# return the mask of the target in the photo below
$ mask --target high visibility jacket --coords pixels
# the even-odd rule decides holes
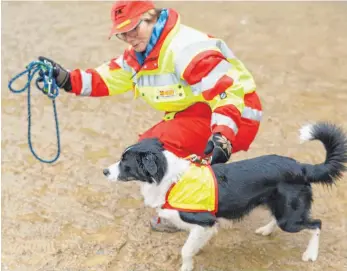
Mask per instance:
[[[71,72],[72,92],[77,95],[90,96],[103,96],[120,94],[132,90],[135,96],[142,98],[155,109],[169,113],[185,110],[188,107],[197,102],[206,102],[212,110],[211,127],[212,133],[219,132],[225,136],[233,143],[243,118],[247,118],[254,121],[261,121],[261,107],[258,96],[255,92],[256,87],[252,76],[242,63],[221,39],[215,38],[180,23],[180,18],[176,11],[169,9],[169,15],[159,39],[141,67],[138,61],[135,52],[130,46],[123,54],[96,68],[84,70],[76,69]]]
[[[178,211],[195,212],[209,212],[214,213],[218,212],[218,185],[213,171],[210,166],[196,164],[192,163],[186,172],[181,177],[178,181],[171,186],[167,193],[165,202],[162,208],[180,210]]]

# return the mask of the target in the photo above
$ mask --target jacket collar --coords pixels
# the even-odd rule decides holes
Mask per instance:
[[[163,8],[156,24],[154,25],[150,40],[149,41],[145,52],[135,52],[138,62],[142,65],[147,56],[148,56],[153,49],[154,47],[157,43],[159,39],[161,34],[163,31],[168,18],[168,10]]]
[[[139,63],[136,52],[134,50],[131,46],[124,52],[124,58],[127,63],[138,72],[140,69],[147,70],[151,70],[158,66],[158,60],[161,49],[168,35],[172,30],[179,22],[179,14],[175,10],[171,9],[166,9],[168,15],[164,26],[159,34],[155,37],[153,33],[152,34],[149,46],[147,46],[146,53],[148,50],[148,54],[143,61],[142,65]],[[160,28],[159,23],[163,24],[163,20],[159,19],[155,27]],[[145,65],[143,64],[148,62],[149,65]]]

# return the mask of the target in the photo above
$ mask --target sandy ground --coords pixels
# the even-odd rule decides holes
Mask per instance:
[[[124,47],[120,42],[107,40],[110,26],[109,17],[110,2],[97,3],[93,2],[2,2],[2,215],[2,270],[25,271],[80,270],[137,271],[178,270],[180,263],[180,249],[186,239],[187,233],[168,234],[151,232],[147,224],[153,212],[144,207],[137,184],[110,184],[103,178],[102,169],[115,161],[123,149],[137,139],[137,135],[161,119],[161,114],[151,109],[140,100],[133,100],[131,93],[120,96],[100,98],[80,98],[62,92],[57,101],[62,143],[61,159],[53,165],[39,163],[31,154],[27,145],[26,95],[12,94],[7,88],[7,81],[40,54],[51,57],[70,69],[94,67],[120,53]],[[322,146],[314,142],[299,146],[297,129],[308,121],[329,120],[341,125],[347,130],[347,49],[347,3],[281,3],[231,3],[193,2],[183,3],[161,2],[160,6],[178,8],[185,23],[224,38],[255,76],[264,108],[264,117],[259,134],[250,151],[234,155],[234,160],[271,153],[291,156],[305,162],[319,163],[325,155]],[[235,224],[233,229],[221,231],[196,258],[196,270],[222,271],[257,270],[347,270],[346,214],[347,206],[347,177],[331,188],[314,187],[315,200],[312,217],[323,219],[319,260],[314,263],[302,263],[301,258],[309,239],[309,233],[288,234],[278,230],[270,237],[256,236],[253,230],[269,221],[268,212],[259,208],[243,221]],[[33,94],[33,141],[39,155],[48,158],[55,154],[55,136],[51,103],[47,98],[35,90]]]

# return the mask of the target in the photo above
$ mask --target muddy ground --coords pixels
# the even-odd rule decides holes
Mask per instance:
[[[39,55],[50,56],[69,69],[94,67],[120,53],[125,48],[121,42],[106,40],[110,29],[109,12],[111,2],[2,2],[2,235],[2,270],[25,271],[77,270],[138,271],[178,270],[180,263],[180,250],[187,236],[184,232],[172,234],[150,232],[148,223],[153,211],[143,206],[137,184],[110,184],[103,178],[102,169],[115,161],[123,149],[136,140],[138,134],[160,120],[162,114],[151,109],[140,100],[134,100],[131,93],[119,96],[100,98],[80,98],[62,92],[57,100],[62,146],[61,158],[54,165],[42,164],[33,157],[27,145],[26,94],[12,94],[7,87],[8,80]],[[234,161],[269,153],[287,155],[306,162],[319,163],[324,157],[324,147],[314,142],[299,146],[298,129],[304,123],[321,120],[332,121],[347,129],[347,19],[347,4],[340,2],[294,2],[237,2],[160,2],[159,6],[176,8],[181,14],[184,23],[224,38],[238,56],[252,72],[256,80],[264,108],[264,117],[259,134],[250,151],[233,155]],[[270,237],[256,236],[253,230],[269,221],[268,211],[259,209],[229,230],[223,229],[196,258],[196,270],[216,271],[263,270],[283,271],[288,270],[347,270],[347,176],[333,188],[314,187],[313,217],[323,219],[319,259],[314,263],[303,263],[301,258],[310,237],[308,232],[293,234],[277,231]],[[46,158],[54,156],[56,149],[51,101],[33,89],[32,108],[34,146],[39,154]]]

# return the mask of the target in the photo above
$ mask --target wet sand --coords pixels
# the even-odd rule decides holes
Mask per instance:
[[[115,161],[123,149],[134,142],[139,134],[161,119],[162,114],[151,109],[141,100],[134,100],[131,93],[113,97],[91,98],[76,97],[62,92],[57,100],[61,134],[62,151],[60,160],[53,165],[42,164],[33,157],[27,145],[26,94],[12,94],[7,88],[7,81],[39,55],[51,57],[69,69],[94,67],[120,53],[125,47],[120,42],[106,40],[110,29],[109,14],[110,2],[2,2],[2,250],[2,270],[25,271],[90,271],[94,270],[121,271],[164,271],[178,270],[180,265],[180,250],[187,236],[184,232],[172,234],[151,232],[147,224],[154,210],[144,207],[137,184],[110,184],[103,178],[102,169]],[[347,130],[347,38],[346,3],[313,2],[309,3],[270,2],[266,3],[159,2],[159,6],[175,7],[180,12],[184,23],[224,38],[236,54],[254,74],[264,109],[264,117],[259,134],[249,153],[239,153],[233,156],[233,161],[270,153],[290,156],[304,162],[319,163],[324,159],[324,147],[315,142],[299,145],[298,130],[303,124],[320,120],[330,120]],[[347,270],[347,177],[331,188],[314,187],[313,217],[323,219],[319,259],[314,263],[303,263],[300,256],[306,248],[310,236],[308,232],[293,234],[276,231],[270,238],[254,235],[254,230],[268,222],[269,216],[267,210],[259,209],[229,230],[223,229],[196,257],[196,270],[214,271],[265,270],[281,271],[306,270],[338,271]],[[56,153],[55,134],[51,101],[33,89],[33,142],[38,154],[48,159]]]

